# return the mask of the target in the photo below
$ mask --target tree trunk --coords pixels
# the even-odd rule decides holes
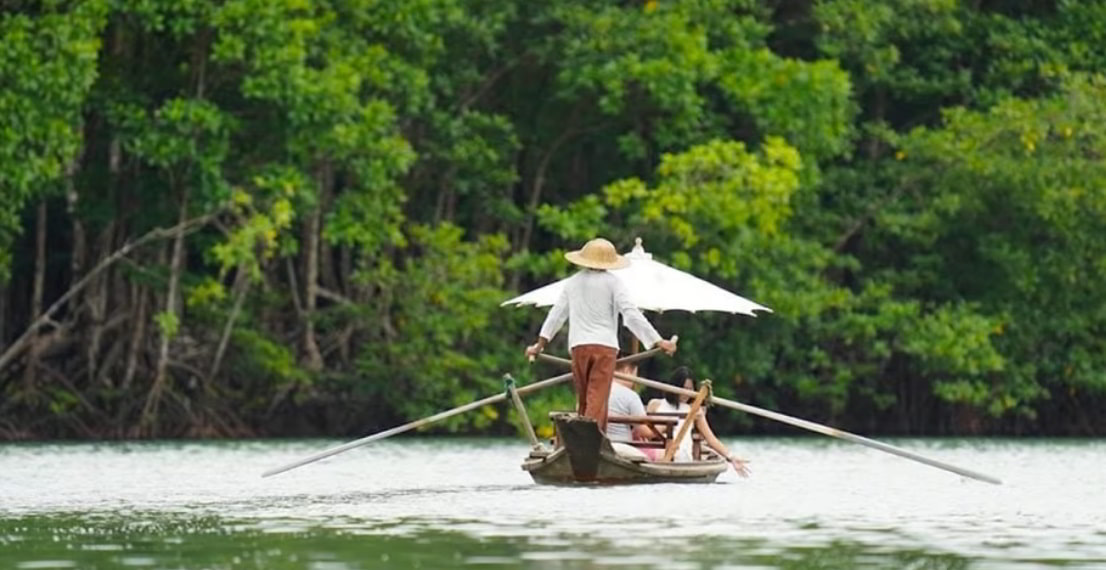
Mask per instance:
[[[165,331],[160,330],[160,343],[155,378],[143,410],[141,423],[142,427],[150,427],[156,419],[159,404],[167,381],[170,343],[172,339]],[[178,328],[180,323],[178,307],[179,286],[183,265],[185,236],[182,232],[173,240],[168,289],[165,304],[165,314],[177,317]],[[189,194],[189,186],[185,184],[180,194],[178,224],[184,224],[188,218],[187,210]]]
[[[44,198],[38,204],[36,217],[35,258],[35,270],[33,281],[30,321],[33,322],[41,316],[44,292],[46,253],[47,210]],[[36,387],[36,373],[38,365],[39,350],[38,333],[36,332],[32,338],[26,367],[24,371],[24,389],[28,392],[34,391]]]
[[[525,217],[517,239],[514,244],[514,251],[521,251],[529,248],[537,215],[545,185],[547,173],[552,160],[561,146],[574,137],[593,132],[603,130],[607,125],[599,123],[584,127],[575,127],[578,115],[578,109],[574,109],[567,121],[567,127],[551,144],[538,163],[530,189],[530,195],[526,206]],[[510,280],[510,290],[517,289],[519,282],[520,272],[514,272]]]
[[[88,312],[89,327],[85,344],[85,355],[90,383],[98,376],[99,361],[103,332],[103,324],[106,319],[108,300],[108,291],[110,280],[107,275],[99,275],[90,284],[83,304],[75,301],[74,306],[84,307]],[[108,170],[113,189],[117,193],[122,186],[120,179],[121,174],[122,150],[121,139],[117,136],[112,136],[108,149]],[[111,220],[99,233],[94,250],[101,259],[106,258],[114,249],[114,237],[117,224],[116,220]]]
[[[532,237],[533,229],[545,184],[548,168],[559,147],[573,135],[574,131],[571,125],[575,116],[575,112],[569,122],[570,126],[555,139],[548,150],[541,159],[536,169],[525,211],[525,218],[519,239],[514,245],[514,251],[522,251],[528,249]],[[509,290],[517,290],[519,284],[520,272],[514,271],[509,282]]]
[[[100,368],[99,376],[91,380],[97,384],[111,387],[116,384],[110,377],[113,368],[124,353],[124,349],[126,345],[126,340],[120,337],[123,335],[112,335],[116,338],[109,346]],[[132,319],[133,315],[128,314],[123,317],[124,321],[128,321]]]
[[[128,351],[128,356],[121,388],[125,393],[131,386],[136,372],[139,355],[141,351],[144,338],[147,319],[147,302],[148,296],[144,288],[136,283],[132,283],[132,291],[131,300],[137,304],[132,319],[133,326]]]
[[[106,319],[108,296],[107,292],[109,281],[106,275],[101,274],[94,277],[88,288],[88,292],[85,296],[85,305],[88,309],[90,325],[86,347],[86,357],[90,380],[97,376],[98,368],[98,357],[101,348],[103,333],[103,325]],[[97,249],[104,257],[113,249],[115,221],[111,221],[99,236]]]
[[[311,210],[305,227],[303,239],[304,247],[303,268],[304,286],[303,313],[302,317],[304,326],[303,342],[305,363],[308,369],[317,371],[322,369],[322,357],[318,347],[313,320],[315,311],[317,306],[319,262],[319,235],[321,228],[321,219],[322,209],[321,204]],[[318,175],[320,188],[326,183],[325,171],[328,167],[323,167]]]
[[[452,182],[455,175],[456,167],[450,166],[442,176],[439,182],[438,189],[438,198],[436,203],[433,221],[436,226],[444,221],[452,222],[452,207],[451,205],[454,201],[454,190]]]
[[[83,301],[78,297],[71,306],[81,311],[86,311],[89,323],[84,344],[89,383],[97,383],[98,379],[111,383],[111,375],[100,373],[100,356],[109,304],[112,271],[105,271],[102,275],[96,276],[89,284]],[[118,220],[127,219],[127,215],[120,215],[101,228],[94,244],[81,243],[81,262],[85,260],[85,248],[89,260],[96,256],[99,260],[97,266],[112,255],[115,250],[115,238],[117,230],[126,239],[126,230]],[[125,191],[122,176],[123,149],[120,134],[109,131],[107,154],[107,187],[112,200],[117,203],[121,202],[120,194]],[[120,62],[126,62],[131,54],[130,43],[125,34],[125,26],[117,23],[112,29],[108,49],[114,59]],[[79,196],[72,187],[71,214],[74,226],[74,248],[76,252],[79,226],[81,242],[86,242],[87,237],[75,210]],[[74,264],[74,281],[79,277],[76,258]]]
[[[66,174],[66,191],[67,211],[72,224],[72,251],[70,268],[71,272],[71,283],[80,278],[83,267],[86,245],[85,228],[77,210],[79,197],[74,180],[75,175],[79,167],[79,157],[69,164]]]
[[[517,252],[528,249],[531,238],[536,217],[536,214],[544,187],[546,171],[556,149],[555,145],[542,159],[535,174],[526,208],[524,225],[521,237],[515,248]]]
[[[7,346],[7,327],[6,327],[8,316],[8,303],[9,289],[6,283],[0,282],[0,346]]]
[[[343,285],[342,294],[348,298],[353,299],[354,303],[362,302],[356,298],[360,287],[353,282],[352,275],[352,253],[351,249],[347,244],[340,247],[340,281]],[[342,365],[347,369],[349,368],[351,351],[351,343],[352,335],[343,334],[340,339],[340,353],[342,360]]]
[[[352,259],[352,247],[343,244],[340,248],[340,269],[339,280],[342,294],[348,297],[352,297],[353,286],[352,271],[353,264]]]
[[[233,288],[234,302],[231,312],[228,316],[212,363],[205,381],[205,392],[217,374],[237,318],[240,313],[242,305],[248,293],[250,286],[250,280],[244,268],[239,268]]]
[[[65,184],[67,213],[70,219],[72,235],[72,245],[70,269],[70,285],[80,280],[83,269],[87,245],[86,232],[78,211],[79,203],[79,197],[74,180],[81,159],[79,155],[70,164],[67,170]],[[73,308],[68,317],[70,323],[80,320],[81,302],[79,297],[74,300]],[[88,364],[88,380],[93,382],[96,375],[94,358],[90,358]],[[94,355],[95,351],[89,350],[90,355]],[[90,349],[93,343],[89,343]]]
[[[338,292],[341,288],[338,286],[336,265],[334,257],[334,248],[324,239],[319,240],[319,279],[325,288]],[[327,165],[323,170],[320,176],[320,197],[319,201],[321,212],[330,211],[335,199],[333,184],[333,168]]]

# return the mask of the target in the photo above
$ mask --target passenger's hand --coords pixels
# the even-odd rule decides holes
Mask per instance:
[[[656,343],[656,346],[666,353],[666,354],[671,355],[675,353],[677,349],[677,345],[674,341],[662,339]]]
[[[748,461],[731,454],[728,458],[736,473],[743,478],[748,478],[751,472],[747,466]]]

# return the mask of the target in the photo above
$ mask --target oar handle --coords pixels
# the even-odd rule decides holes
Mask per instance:
[[[616,364],[623,364],[639,362],[653,357],[662,352],[659,348],[654,348],[649,350],[628,355],[616,360]]]
[[[661,348],[654,348],[649,350],[628,355],[617,359],[616,364],[634,363],[651,358],[662,352]],[[569,367],[571,366],[571,360],[555,356],[542,352],[537,355],[537,359],[547,362]],[[677,335],[672,338],[675,343],[678,339]],[[534,357],[530,357],[530,362],[534,361]]]

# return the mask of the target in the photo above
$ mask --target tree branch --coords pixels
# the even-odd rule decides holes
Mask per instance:
[[[35,332],[51,319],[53,314],[91,282],[93,278],[137,248],[153,241],[190,233],[199,229],[219,213],[213,212],[205,215],[190,219],[169,228],[156,228],[122,247],[103,259],[51,305],[47,310],[28,326],[18,339],[11,344],[0,356],[0,373],[10,365],[29,344]]]

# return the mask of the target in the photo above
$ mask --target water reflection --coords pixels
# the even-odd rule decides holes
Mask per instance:
[[[1106,441],[906,440],[897,444],[947,461],[1000,475],[1008,484],[998,487],[977,483],[858,447],[817,439],[742,440],[730,445],[755,459],[756,475],[747,481],[724,475],[719,484],[599,488],[544,487],[533,484],[518,466],[526,444],[504,440],[417,439],[384,442],[367,453],[353,453],[267,480],[258,476],[263,470],[327,446],[333,442],[263,442],[0,445],[0,568],[290,568],[303,569],[410,568],[826,568],[1106,568],[1106,506],[1100,474],[1106,467]]]
[[[353,524],[314,526],[298,521],[238,521],[211,517],[135,519],[73,514],[7,519],[0,524],[0,567],[25,569],[42,568],[75,568],[90,569],[132,567],[197,569],[214,568],[251,568],[335,570],[370,568],[448,568],[452,567],[565,569],[654,568],[660,569],[793,568],[845,569],[858,568],[968,569],[972,562],[960,556],[912,550],[883,549],[837,540],[824,545],[787,548],[761,540],[704,537],[681,540],[645,540],[630,546],[584,535],[545,535],[538,533],[479,538],[461,530],[447,530],[411,522],[381,526]]]

